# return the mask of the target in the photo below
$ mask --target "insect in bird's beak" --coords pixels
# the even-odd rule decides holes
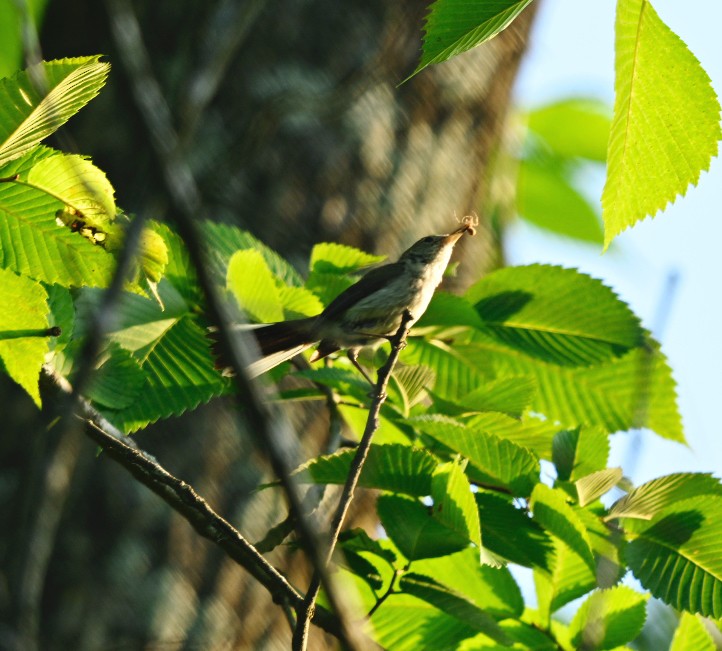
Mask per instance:
[[[476,228],[479,223],[478,217],[474,216],[465,216],[462,220],[460,227],[446,236],[445,241],[447,243],[454,243],[459,240],[464,233],[468,233],[470,236],[474,236],[476,232]]]

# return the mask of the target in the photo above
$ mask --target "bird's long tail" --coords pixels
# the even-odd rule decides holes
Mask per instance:
[[[263,325],[244,325],[236,326],[236,329],[249,331],[254,335],[261,353],[261,358],[249,365],[247,372],[250,377],[256,377],[293,357],[314,344],[318,340],[314,337],[313,328],[315,318],[311,318],[294,320]]]

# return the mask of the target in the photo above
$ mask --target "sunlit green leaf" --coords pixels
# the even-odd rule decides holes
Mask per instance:
[[[471,601],[477,606],[496,618],[517,617],[521,615],[524,609],[524,602],[518,585],[507,568],[492,567],[478,562],[479,557],[478,550],[468,548],[459,552],[437,558],[423,559],[414,562],[413,569],[429,576],[438,577],[443,583]]]
[[[284,319],[283,308],[278,288],[274,277],[260,252],[250,249],[238,251],[229,259],[227,280],[228,286],[240,305],[256,322],[278,322]]]
[[[421,59],[413,75],[430,65],[445,61],[452,57],[467,51],[492,38],[508,26],[532,0],[493,0],[481,3],[455,2],[451,0],[436,0],[431,7],[424,26],[425,33]]]
[[[580,97],[558,100],[529,111],[527,118],[528,128],[548,146],[553,154],[565,158],[583,158],[602,163],[606,161],[607,147],[611,125],[611,109],[604,103],[593,99]]]
[[[358,484],[364,487],[403,493],[416,496],[425,496],[431,494],[432,476],[438,463],[430,453],[420,448],[397,444],[371,444]],[[330,455],[325,455],[311,460],[296,470],[294,474],[299,482],[310,482],[322,484],[344,484],[347,478],[352,461],[356,451],[352,449],[346,449]]]
[[[273,275],[285,284],[297,286],[303,285],[303,279],[293,266],[274,251],[248,232],[231,225],[205,221],[200,224],[204,242],[209,253],[209,262],[217,276],[225,281],[229,258],[237,251],[251,249],[260,252]]]
[[[438,557],[462,550],[469,546],[468,536],[456,533],[433,517],[431,508],[425,506],[416,499],[398,495],[380,495],[377,504],[377,511],[384,530],[404,556],[409,560]]]
[[[707,170],[712,157],[717,154],[720,135],[720,105],[707,74],[682,40],[661,20],[648,0],[620,0],[617,4],[615,59],[615,106],[608,151],[608,175],[602,197],[606,247],[622,231],[648,216],[654,215],[687,191],[688,186],[698,182],[701,171]]]
[[[12,78],[0,80],[0,166],[20,156],[56,130],[98,94],[105,82],[110,68],[109,64],[99,62],[99,55],[37,63]]]
[[[678,609],[716,618],[722,617],[722,496],[706,496],[680,500],[660,511],[644,528],[635,533],[625,552],[625,557],[636,578],[656,597]]]
[[[646,603],[648,595],[641,594],[626,586],[618,586],[605,590],[599,590],[591,594],[580,607],[570,625],[570,631],[574,648],[581,649],[612,649],[631,641],[640,633],[646,618]]]
[[[600,218],[592,204],[573,185],[572,178],[557,166],[532,159],[524,159],[520,165],[517,184],[517,208],[520,216],[529,222],[546,230],[586,242],[603,243],[603,233]]]
[[[582,507],[591,503],[606,493],[619,483],[623,476],[623,469],[618,467],[600,470],[580,478],[575,483],[579,503]]]
[[[435,519],[460,537],[465,537],[476,545],[477,549],[481,549],[481,533],[478,512],[468,478],[464,473],[467,462],[457,457],[453,460],[439,465],[434,471],[431,481],[431,497],[433,501],[433,515]]]
[[[376,256],[350,246],[334,243],[325,242],[314,245],[311,253],[309,271],[319,273],[332,273],[341,275],[351,273],[363,268],[382,262],[386,256]]]
[[[476,366],[472,363],[457,349],[446,344],[439,340],[427,340],[414,337],[408,341],[408,345],[401,354],[401,359],[405,364],[426,366],[433,370],[436,376],[434,387],[434,392],[444,399],[454,400],[468,394],[483,384],[484,378]]]
[[[717,647],[712,637],[699,617],[688,613],[682,613],[679,625],[676,630],[669,651],[715,651]]]
[[[534,579],[540,613],[547,623],[551,614],[568,603],[585,594],[595,587],[596,583],[595,573],[584,560],[567,545],[558,538],[552,538],[554,552],[551,556],[550,561],[551,571],[534,568]]]
[[[229,382],[215,370],[208,340],[203,331],[190,316],[184,316],[176,321],[148,346],[136,351],[134,356],[140,363],[147,380],[134,402],[123,410],[103,411],[110,421],[126,432],[131,432],[159,419],[181,414],[223,393]]]
[[[0,267],[0,364],[14,381],[21,385],[39,408],[41,403],[38,383],[42,365],[49,347],[49,338],[44,332],[48,327],[48,296],[44,288],[38,283]]]
[[[528,496],[539,478],[539,463],[532,453],[511,441],[452,421],[421,416],[408,421],[414,426],[434,438],[448,448],[461,454],[469,460],[471,464],[467,471],[470,479],[483,485],[507,489],[515,495]]]
[[[105,286],[111,278],[115,263],[114,258],[103,247],[92,242],[79,231],[73,232],[67,225],[57,222],[56,215],[67,207],[61,200],[43,190],[26,183],[34,167],[49,158],[58,156],[56,151],[40,147],[0,168],[0,178],[12,178],[17,174],[17,180],[0,183],[0,267],[10,268],[23,275],[49,283],[56,283],[65,286]]]
[[[517,376],[525,374],[535,378],[538,389],[532,401],[532,409],[568,428],[573,428],[579,425],[598,426],[608,433],[640,427],[647,427],[664,438],[684,442],[682,424],[677,402],[676,385],[669,366],[657,343],[650,340],[647,348],[635,349],[620,358],[590,367],[569,368],[543,362],[520,352],[505,350],[482,342],[478,344],[498,376]]]
[[[530,504],[534,519],[548,531],[561,540],[585,562],[593,573],[595,566],[591,548],[591,544],[587,530],[580,518],[566,501],[564,494],[543,484],[536,484],[531,497]]]
[[[482,529],[484,547],[495,554],[511,562],[528,567],[549,568],[549,559],[553,551],[552,543],[548,534],[524,511],[516,507],[509,498],[489,491],[479,490],[475,496],[479,510]]]
[[[484,322],[480,333],[494,342],[550,363],[566,366],[591,365],[617,357],[634,348],[643,345],[644,335],[639,320],[614,292],[599,281],[575,270],[546,265],[504,268],[484,277],[468,290],[466,297],[475,307]]]
[[[608,433],[594,427],[585,427],[559,431],[555,436],[553,443],[553,461],[556,467],[558,478],[562,480],[574,480],[606,467],[610,448]]]
[[[399,583],[399,587],[403,592],[418,597],[476,630],[503,644],[511,644],[510,638],[502,630],[493,618],[470,600],[431,577],[414,572],[403,575]]]
[[[610,510],[609,518],[635,518],[645,520],[650,520],[656,515],[675,503],[689,498],[707,495],[712,496],[722,496],[722,485],[719,480],[708,473],[675,473],[652,480],[641,485],[613,504]]]
[[[399,594],[391,597],[371,617],[369,625],[374,639],[385,649],[391,651],[418,651],[422,649],[445,649],[454,648],[456,644],[475,634],[475,630],[458,619],[447,614],[428,603],[410,595]]]

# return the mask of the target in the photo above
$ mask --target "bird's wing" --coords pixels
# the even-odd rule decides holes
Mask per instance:
[[[362,299],[385,286],[402,271],[402,266],[398,263],[392,263],[370,270],[353,285],[344,291],[333,300],[320,315],[319,319],[335,321],[339,319]]]

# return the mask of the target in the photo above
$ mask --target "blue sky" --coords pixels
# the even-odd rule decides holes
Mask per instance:
[[[520,222],[512,228],[506,247],[510,264],[545,262],[577,267],[612,286],[662,342],[678,384],[679,401],[689,448],[659,438],[645,431],[637,435],[622,434],[614,437],[610,465],[621,465],[636,483],[675,471],[706,471],[722,476],[722,438],[715,413],[722,393],[722,293],[718,287],[722,277],[722,221],[719,214],[722,203],[722,164],[715,158],[708,174],[703,174],[699,184],[664,212],[623,233],[609,252],[603,255],[600,248],[575,243],[540,232]],[[523,106],[533,106],[568,96],[592,96],[613,103],[614,1],[545,0],[541,5],[528,56],[521,71],[516,90],[516,101]],[[708,0],[656,0],[652,3],[660,17],[685,41],[710,76],[718,97],[722,92],[722,46],[718,29],[722,22],[722,3]],[[635,456],[629,449],[636,437],[641,444],[641,454]],[[677,277],[676,288],[670,293],[669,277]],[[602,178],[598,188],[590,188],[600,197]]]

